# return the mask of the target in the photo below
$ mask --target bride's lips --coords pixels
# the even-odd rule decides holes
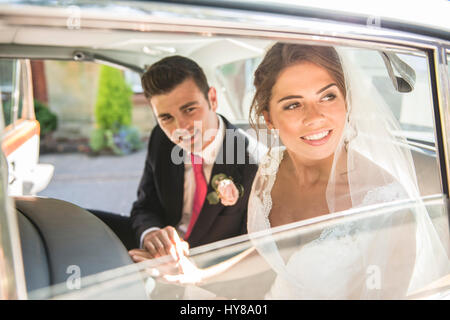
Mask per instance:
[[[323,130],[311,133],[307,135],[300,137],[302,141],[312,146],[320,146],[326,143],[330,138],[333,132],[332,128],[329,130]]]

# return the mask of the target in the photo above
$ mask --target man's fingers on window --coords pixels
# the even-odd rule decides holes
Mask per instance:
[[[159,256],[159,254],[155,247],[155,246],[152,241],[153,240],[147,240],[144,245],[147,251],[148,251],[152,258],[155,258]]]
[[[139,249],[134,249],[129,251],[129,254],[134,262],[139,262],[147,260],[153,258],[147,250]]]
[[[153,246],[154,244],[155,249],[158,253],[160,256],[164,256],[168,254],[168,252],[166,252],[164,244],[162,242],[159,237],[154,237],[152,241]]]
[[[166,231],[171,242],[175,248],[175,250],[174,251],[172,247],[170,250],[172,256],[178,261],[184,253],[184,250],[182,246],[182,242],[177,232],[174,228],[169,226],[170,227],[165,228],[165,232]]]
[[[166,228],[162,229],[162,230],[167,236],[171,241],[171,242],[175,244],[174,239],[175,241],[174,236],[177,235],[176,229],[171,226],[167,226]]]
[[[180,246],[180,245],[182,241],[179,236],[177,232],[174,230],[172,237],[172,239],[174,243],[176,246]]]
[[[162,243],[167,254],[172,254],[171,252],[174,245],[169,237],[168,233],[166,232],[162,232],[161,235],[160,239]],[[175,258],[174,256],[175,260],[176,260],[176,255]]]
[[[185,241],[181,239],[177,233],[175,233],[174,237],[177,250],[180,256],[189,254],[189,244]]]
[[[154,237],[159,231],[160,233],[160,230],[155,230],[151,231],[145,235],[144,240],[146,239],[150,239]]]

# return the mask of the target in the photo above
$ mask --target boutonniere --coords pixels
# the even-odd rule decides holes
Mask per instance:
[[[244,192],[244,187],[240,184],[235,184],[232,177],[229,177],[225,174],[221,173],[213,176],[211,180],[211,185],[214,190],[207,195],[207,199],[210,204],[216,204],[220,202],[225,206],[231,206],[235,204],[239,198],[243,196]]]

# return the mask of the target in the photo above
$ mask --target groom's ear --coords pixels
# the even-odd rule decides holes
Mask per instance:
[[[213,111],[216,111],[217,109],[218,103],[216,90],[214,87],[210,87],[208,93],[208,100],[210,107]]]
[[[262,112],[266,125],[270,130],[274,128],[272,122],[271,123],[270,113],[267,111],[262,111]]]

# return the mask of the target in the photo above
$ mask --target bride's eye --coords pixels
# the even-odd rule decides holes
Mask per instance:
[[[292,103],[287,105],[282,108],[285,110],[292,110],[300,106],[300,103],[298,102],[294,102],[296,103]]]
[[[337,96],[333,93],[330,93],[326,95],[320,100],[325,101],[333,101],[336,97]]]

